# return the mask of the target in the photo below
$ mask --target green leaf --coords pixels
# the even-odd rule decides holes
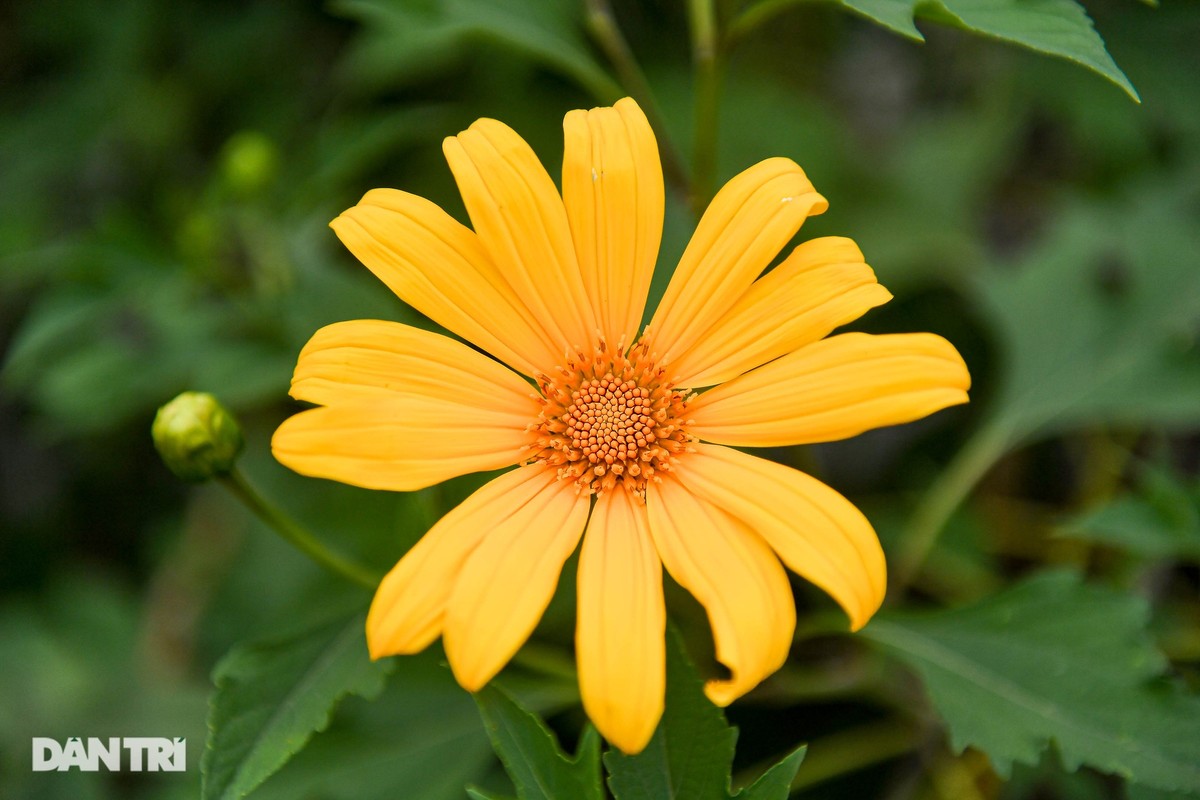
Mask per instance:
[[[667,682],[666,705],[661,722],[646,748],[640,754],[628,756],[612,748],[604,754],[604,762],[609,772],[608,785],[617,800],[785,800],[807,747],[799,747],[769,769],[753,784],[735,794],[731,792],[731,773],[737,730],[728,724],[721,709],[710,702],[703,691],[703,682],[688,656],[678,632],[672,628],[667,635]]]
[[[914,18],[921,18],[1013,44],[1044,54],[1064,59],[1094,71],[1122,89],[1134,100],[1140,102],[1138,94],[1126,76],[1112,59],[1083,7],[1073,0],[833,0],[837,4],[910,39],[923,41],[924,37],[914,24]],[[769,16],[790,5],[798,4],[801,0],[765,0],[750,9],[734,25],[734,30],[740,32],[759,25]]]
[[[313,738],[307,746],[252,794],[253,800],[295,800],[300,797],[324,800],[393,800],[415,798],[422,800],[463,800],[465,785],[481,782],[495,766],[495,759],[471,696],[457,685],[444,661],[441,649],[433,646],[420,654],[387,659],[394,665],[383,692],[369,703],[355,699],[342,703],[328,729]]]
[[[802,745],[773,766],[751,785],[738,792],[734,797],[738,800],[788,800],[792,783],[806,754],[807,745]]]
[[[426,71],[456,53],[463,52],[481,42],[495,42],[578,82],[599,100],[610,102],[625,94],[591,55],[588,42],[583,33],[582,4],[533,0],[432,0],[417,2],[400,0],[340,0],[335,7],[340,13],[363,21],[373,36],[361,45],[356,55],[361,78],[391,76],[391,81]]]
[[[609,773],[609,786],[617,800],[727,800],[737,731],[728,725],[721,710],[711,703],[704,694],[702,681],[687,655],[678,633],[673,630],[668,633],[666,707],[657,730],[647,746],[640,754],[629,756],[610,748],[603,758]]]
[[[911,0],[839,0],[846,6],[906,36],[924,39],[912,23],[913,15],[1022,46],[1041,53],[1062,58],[1094,71],[1120,87],[1132,98],[1140,102],[1138,94],[1123,72],[1115,64],[1083,7],[1071,0]]]
[[[477,787],[471,786],[467,786],[466,791],[471,800],[511,800],[511,798],[507,798],[497,795],[489,793]]]
[[[603,800],[603,789],[601,784],[598,733],[590,727],[583,733],[575,759],[570,759],[563,753],[554,736],[537,715],[526,709],[503,690],[493,686],[487,686],[474,695],[494,747],[516,787],[520,800],[557,800],[561,798],[577,798],[581,800]]]
[[[372,699],[383,690],[390,662],[371,663],[364,640],[364,617],[357,614],[352,620],[323,625],[296,636],[239,646],[224,657],[213,672],[216,689],[210,704],[209,737],[201,763],[203,778],[202,796],[205,800],[241,798],[260,784],[303,748],[313,733],[325,729],[338,702],[349,693]]]
[[[1145,468],[1136,492],[1116,498],[1076,516],[1058,528],[1059,535],[1108,544],[1147,558],[1180,558],[1200,561],[1200,486],[1190,487],[1183,485],[1167,468]]]
[[[1193,427],[1200,422],[1200,363],[1195,340],[1200,314],[1200,232],[1193,223],[1192,189],[1155,186],[1111,205],[1092,207],[1074,205],[1052,232],[1017,263],[991,269],[974,283],[975,294],[999,335],[1006,368],[991,424],[1005,433],[1010,444],[1100,424]]]
[[[1130,784],[1126,789],[1126,800],[1196,800],[1200,794],[1173,792],[1164,791],[1135,784]]]
[[[1083,584],[1074,574],[1047,572],[970,607],[945,611],[881,615],[863,630],[865,636],[883,645],[920,673],[932,702],[948,725],[952,745],[957,751],[973,745],[988,754],[1000,775],[1008,776],[1014,762],[1033,764],[1052,740],[1068,770],[1086,764],[1159,789],[1193,791],[1200,788],[1200,765],[1195,756],[1195,742],[1200,741],[1200,699],[1175,692],[1158,680],[1166,664],[1146,635],[1147,607],[1138,598]]]

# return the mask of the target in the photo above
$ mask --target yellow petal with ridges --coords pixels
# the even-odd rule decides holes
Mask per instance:
[[[705,607],[712,626],[717,659],[731,671],[729,680],[711,679],[706,686],[706,694],[717,705],[725,706],[749,691],[786,661],[795,629],[795,606],[788,579],[778,559],[763,539],[739,521],[686,488],[670,475],[648,487],[646,504],[655,545],[667,571]]]
[[[388,188],[369,191],[359,203],[329,223],[346,247],[401,299],[426,316],[527,375],[535,375],[561,363],[561,347],[539,323],[490,260],[474,233],[426,199]]]
[[[510,471],[490,481],[439,520],[381,581],[369,611],[366,628],[368,646],[373,659],[396,654],[409,654],[421,651],[442,633],[446,605],[456,578],[466,560],[484,538],[495,531],[519,529],[536,521],[547,500],[558,488],[555,472],[542,465],[531,465]]]
[[[699,222],[648,328],[655,350],[671,375],[670,363],[691,348],[719,318],[727,312],[795,234],[807,217],[827,210],[827,202],[814,188],[801,168],[787,158],[772,158],[757,164],[730,180],[717,194]]]
[[[498,362],[447,336],[394,322],[374,320],[357,320],[331,324],[318,330],[301,351],[291,384],[291,395],[298,400],[324,405],[361,400],[386,399],[398,393],[418,395],[451,403],[509,411],[515,414],[526,413],[533,409],[529,401],[536,391],[530,384]]]
[[[671,364],[671,373],[679,378],[679,386],[700,387],[721,383],[828,335],[834,329],[858,318],[865,312],[890,300],[892,295],[878,283],[854,241],[841,237],[822,237],[798,245],[784,261],[757,281],[690,349]]]
[[[515,406],[478,407],[415,395],[397,394],[393,397],[353,401],[304,411],[285,420],[272,438],[272,451],[279,462],[301,474],[335,480],[370,489],[413,491],[467,473],[498,469],[516,464],[530,455],[535,435],[527,430],[541,408],[533,398],[527,398],[527,407],[521,411]]]
[[[576,547],[586,523],[590,500],[567,481],[555,480],[505,521],[480,521],[491,530],[466,560],[455,580],[446,607],[443,636],[445,651],[456,680],[469,691],[479,690],[506,665],[533,631],[555,591],[563,564]]]
[[[613,346],[622,341],[631,345],[638,331],[660,244],[664,212],[664,184],[655,137],[643,112],[632,99],[624,98],[610,108],[569,111],[564,120],[563,196],[582,279],[601,332]]]
[[[619,488],[598,498],[584,539],[579,562],[577,589],[576,657],[583,705],[590,719],[609,742],[627,754],[639,753],[651,739],[665,707],[665,608],[662,585],[661,564],[652,541],[645,507]]]
[[[482,118],[457,136],[445,139],[442,146],[479,240],[504,277],[559,346],[558,365],[569,348],[586,348],[596,337],[597,323],[583,285],[564,205],[553,182],[527,143],[504,123]]]
[[[713,503],[746,524],[766,541],[787,567],[827,592],[849,615],[852,631],[861,628],[881,605],[886,589],[886,569],[882,549],[870,523],[849,501],[828,486],[797,470],[722,446],[695,443],[695,451],[680,458],[674,474],[687,489]]]
[[[964,362],[953,346],[940,336],[926,333],[879,335],[847,333],[817,342],[701,394],[689,406],[689,432],[701,439],[738,446],[775,446],[841,440],[874,428],[914,421],[946,407],[967,402],[970,377]]]

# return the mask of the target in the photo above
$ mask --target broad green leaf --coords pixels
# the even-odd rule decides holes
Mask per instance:
[[[1058,532],[1064,536],[1108,544],[1148,558],[1180,558],[1200,560],[1200,485],[1193,487],[1184,486],[1167,469],[1147,468],[1135,492],[1119,497],[1076,516],[1060,526]]]
[[[535,0],[339,0],[334,9],[365,23],[373,36],[361,45],[357,54],[359,73],[390,74],[395,79],[428,72],[431,65],[445,62],[447,58],[480,42],[494,42],[572,78],[600,100],[610,102],[624,94],[593,57],[583,31],[582,3]]]
[[[511,798],[507,798],[487,792],[477,787],[471,786],[467,786],[466,791],[471,800],[511,800]]]
[[[833,0],[836,4],[861,15],[903,36],[922,42],[925,38],[914,24],[915,17],[928,20],[1027,48],[1046,55],[1062,58],[1096,72],[1122,89],[1133,99],[1140,102],[1138,94],[1126,76],[1112,59],[1083,7],[1073,0]],[[765,0],[747,11],[734,27],[753,27],[782,7],[798,4],[801,0]]]
[[[703,682],[687,654],[678,632],[671,628],[667,637],[667,686],[666,705],[662,720],[647,747],[639,754],[630,757],[612,748],[604,754],[604,763],[609,772],[608,785],[617,800],[785,800],[806,751],[806,746],[799,747],[773,766],[754,783],[735,794],[731,791],[731,773],[737,730],[727,724],[722,711],[708,700],[703,691]]]
[[[351,697],[340,705],[329,729],[312,738],[309,744],[250,796],[255,800],[295,800],[300,797],[327,800],[464,800],[464,786],[481,781],[496,763],[472,698],[455,683],[440,648],[433,647],[418,655],[392,658],[393,670],[382,693],[370,702]]]
[[[1176,692],[1158,680],[1166,664],[1146,635],[1147,607],[1138,598],[1083,584],[1074,574],[1048,572],[1025,581],[971,607],[945,611],[879,615],[862,633],[885,647],[918,671],[933,703],[948,726],[952,746],[959,751],[971,745],[988,754],[1000,775],[1008,776],[1014,762],[1033,764],[1053,741],[1067,770],[1085,764],[1162,790],[1200,790],[1200,765],[1194,746],[1200,739],[1200,699]]]
[[[734,797],[738,800],[787,800],[792,783],[806,754],[807,745],[802,745],[773,766],[754,783],[740,791]]]
[[[1143,498],[1126,495],[1072,519],[1058,530],[1062,535],[1116,546],[1150,558],[1181,556],[1194,558],[1200,555],[1200,527],[1193,525],[1181,525],[1163,515],[1160,510]]]
[[[1164,791],[1135,784],[1131,784],[1126,787],[1126,800],[1194,800],[1200,798],[1200,794]]]
[[[489,686],[477,692],[474,696],[494,747],[516,787],[520,800],[556,800],[560,798],[576,798],[580,800],[603,800],[604,795],[600,775],[599,736],[590,726],[583,735],[575,759],[570,759],[563,753],[554,736],[537,715],[526,709],[499,687]]]
[[[358,614],[350,621],[324,625],[296,636],[240,646],[225,656],[214,671],[215,692],[211,701],[208,742],[200,765],[203,775],[202,797],[206,800],[235,800],[248,794],[304,747],[313,733],[325,729],[338,702],[350,693],[372,699],[382,691],[391,662],[371,663],[364,643],[364,618]]]
[[[974,282],[975,294],[999,336],[1004,364],[1001,392],[993,401],[992,425],[1006,435],[1010,444],[1099,424],[1193,427],[1200,422],[1200,354],[1195,341],[1200,316],[1200,231],[1194,223],[1192,188],[1180,191],[1159,185],[1104,207],[1074,206],[1044,239],[1017,263],[991,269]]]
[[[646,748],[640,754],[629,756],[611,748],[603,758],[609,773],[609,786],[617,800],[726,800],[729,793],[730,776],[737,731],[728,725],[721,710],[711,703],[704,694],[702,681],[687,655],[678,633],[671,629],[667,638],[667,690],[665,711],[657,729]]]

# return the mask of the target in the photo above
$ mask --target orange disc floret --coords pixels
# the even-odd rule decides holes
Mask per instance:
[[[541,460],[558,468],[558,478],[572,480],[583,493],[601,495],[620,486],[643,501],[648,481],[656,480],[657,473],[669,471],[676,457],[689,449],[690,437],[686,431],[686,405],[691,396],[676,390],[650,352],[648,343],[639,342],[626,353],[622,345],[612,350],[602,338],[591,354],[581,352],[557,369],[557,376],[538,375],[543,407],[534,429],[538,434],[536,446],[540,449],[531,460]]]

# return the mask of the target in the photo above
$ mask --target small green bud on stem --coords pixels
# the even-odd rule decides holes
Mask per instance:
[[[166,465],[179,477],[185,480],[199,482],[229,474],[232,470],[244,444],[242,433],[236,420],[211,394],[197,392],[184,392],[159,409],[152,426],[152,435],[155,446]]]

